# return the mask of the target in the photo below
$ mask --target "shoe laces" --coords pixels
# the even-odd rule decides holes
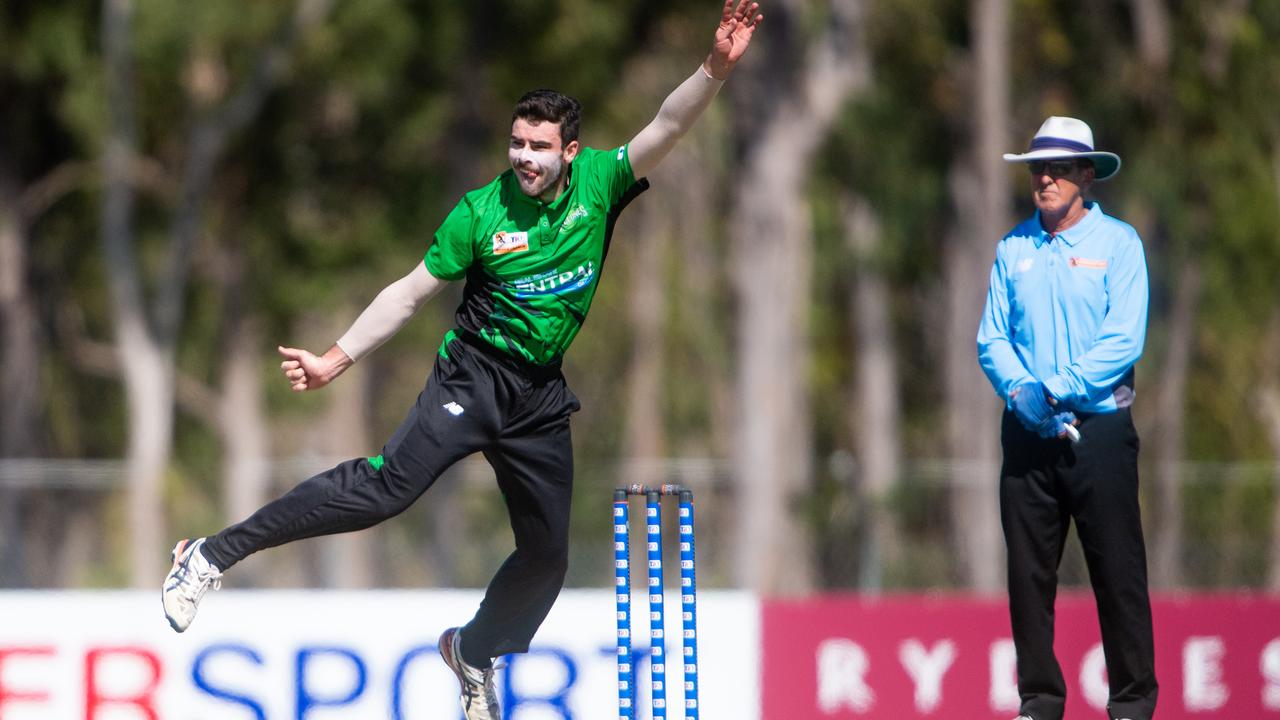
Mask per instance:
[[[496,686],[494,682],[494,672],[505,667],[505,663],[495,663],[485,668],[477,668],[459,659],[464,669],[463,674],[467,680],[466,684],[469,697],[475,698],[482,694],[486,703],[491,707],[498,706],[498,700]],[[479,678],[474,677],[478,672]]]
[[[486,703],[491,707],[497,706],[498,702],[496,688],[494,681],[494,674],[497,666],[491,666],[482,671],[484,695]]]
[[[207,569],[202,571],[194,567],[197,560],[193,557],[189,557],[186,562],[180,563],[175,574],[175,588],[182,588],[184,593],[192,596],[197,599],[203,595],[211,585],[214,590],[220,590],[222,575],[206,561]],[[199,552],[198,546],[192,550],[192,554]]]

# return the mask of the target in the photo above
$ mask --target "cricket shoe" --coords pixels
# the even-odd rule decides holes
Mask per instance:
[[[165,579],[162,591],[162,601],[166,618],[173,629],[180,633],[189,627],[194,618],[201,600],[211,584],[215,590],[220,588],[222,572],[206,559],[200,550],[206,540],[202,538],[194,541],[185,539],[178,542],[172,552],[173,565]]]
[[[458,678],[461,688],[461,706],[466,720],[501,720],[501,711],[494,682],[494,672],[497,667],[478,668],[466,663],[461,656],[461,640],[460,629],[455,627],[447,630],[442,634],[438,642],[439,650],[443,660]]]

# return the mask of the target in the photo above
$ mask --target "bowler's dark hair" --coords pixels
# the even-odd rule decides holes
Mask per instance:
[[[528,92],[519,99],[513,112],[512,120],[521,119],[531,122],[551,122],[559,124],[562,146],[578,139],[581,119],[581,103],[574,98],[550,89],[539,89]]]

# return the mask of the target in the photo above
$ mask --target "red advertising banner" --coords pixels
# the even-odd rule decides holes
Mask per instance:
[[[960,718],[967,720],[1011,720],[1019,709],[1013,648],[1005,599],[952,596],[831,596],[795,601],[766,601],[762,607],[762,720]],[[1242,595],[1175,596],[1153,598],[1159,703],[1157,718],[1280,720],[1280,598]],[[1057,601],[1056,650],[1068,687],[1066,718],[1106,718],[1107,680],[1095,608],[1090,594],[1061,595]]]

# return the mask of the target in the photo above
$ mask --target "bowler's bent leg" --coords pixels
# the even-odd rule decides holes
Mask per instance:
[[[223,572],[255,551],[306,538],[359,530],[370,527],[405,510],[453,463],[487,444],[494,424],[491,403],[470,403],[470,398],[485,391],[486,378],[475,373],[454,372],[466,358],[440,358],[411,411],[384,447],[380,457],[348,460],[303,482],[278,499],[264,506],[247,519],[208,538],[203,547],[204,555]],[[444,405],[459,401],[476,410],[455,416]]]

